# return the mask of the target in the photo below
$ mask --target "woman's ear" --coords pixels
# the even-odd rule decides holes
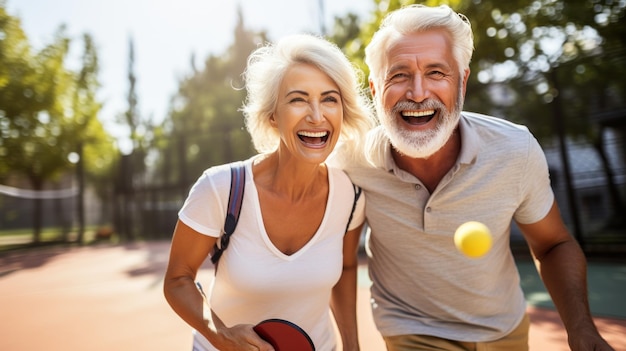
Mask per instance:
[[[270,125],[275,128],[277,127],[277,123],[274,115],[273,113],[269,118],[270,124]]]

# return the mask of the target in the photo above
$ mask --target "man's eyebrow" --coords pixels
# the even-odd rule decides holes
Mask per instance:
[[[436,63],[431,63],[427,65],[426,64],[426,68],[430,69],[434,68],[438,68],[442,69],[447,70],[451,69],[451,66],[446,63],[434,62]]]

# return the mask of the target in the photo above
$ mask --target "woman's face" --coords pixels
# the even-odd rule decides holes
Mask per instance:
[[[313,65],[305,64],[296,64],[288,69],[283,80],[280,84],[276,111],[271,118],[271,125],[278,129],[281,140],[279,148],[281,152],[286,151],[293,156],[306,162],[318,164],[324,162],[335,146],[340,135],[343,116],[343,108],[342,97],[338,87],[332,79]]]

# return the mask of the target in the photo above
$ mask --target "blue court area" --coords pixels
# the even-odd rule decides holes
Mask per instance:
[[[599,317],[604,317],[626,319],[626,263],[620,263],[588,262],[588,284],[590,309],[593,315]],[[538,275],[533,262],[529,259],[518,259],[517,263],[520,274],[521,284],[527,300],[530,305],[546,308],[555,309],[554,305],[541,280]]]
[[[626,319],[626,263],[608,263],[588,262],[588,284],[590,307],[593,316],[611,318]],[[520,276],[522,288],[525,294],[528,304],[537,307],[555,309],[554,305],[541,280],[531,259],[527,258],[516,259]],[[359,267],[358,280],[360,286],[369,286],[371,282],[368,276],[366,264]]]

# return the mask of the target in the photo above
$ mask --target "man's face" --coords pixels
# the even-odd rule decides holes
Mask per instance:
[[[399,38],[390,45],[385,57],[385,64],[380,81],[375,85],[371,82],[370,84],[381,123],[385,128],[395,148],[401,153],[414,158],[427,158],[440,149],[448,140],[458,123],[463,103],[463,99],[469,69],[461,75],[453,55],[450,35],[443,29],[433,29],[424,32],[407,35]]]

